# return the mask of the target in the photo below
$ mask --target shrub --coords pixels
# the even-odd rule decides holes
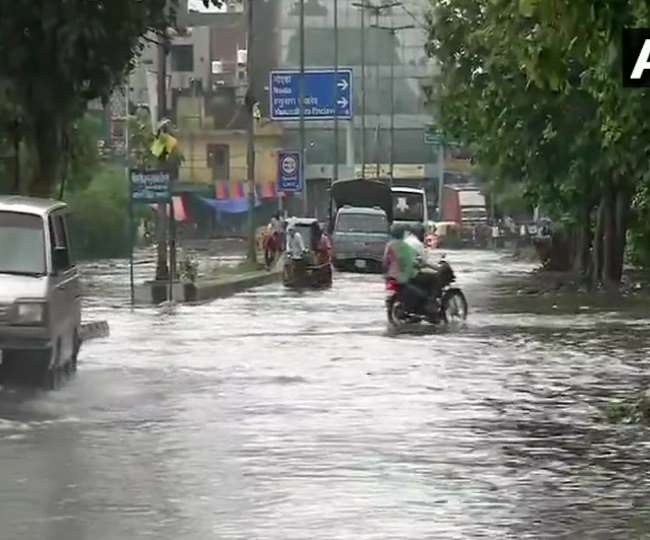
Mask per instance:
[[[101,169],[94,177],[86,189],[70,194],[67,201],[70,205],[72,212],[70,219],[71,238],[75,255],[78,259],[109,258],[127,257],[129,252],[128,185],[124,169],[113,166],[108,166]]]

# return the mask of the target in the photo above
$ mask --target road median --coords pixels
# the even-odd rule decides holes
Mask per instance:
[[[173,298],[175,302],[190,303],[202,303],[221,298],[225,298],[246,290],[280,281],[282,273],[278,267],[270,270],[243,265],[240,269],[236,267],[223,272],[199,277],[193,282],[178,282],[173,285]],[[169,282],[152,281],[136,287],[136,303],[159,304],[168,301],[169,287]]]

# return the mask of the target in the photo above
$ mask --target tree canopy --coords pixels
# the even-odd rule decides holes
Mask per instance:
[[[475,147],[479,162],[501,183],[523,183],[527,197],[582,233],[576,245],[576,263],[584,271],[590,270],[594,281],[617,281],[621,275],[626,234],[635,217],[628,209],[640,187],[647,183],[646,160],[650,147],[649,127],[638,120],[647,116],[650,105],[645,91],[629,92],[620,83],[620,36],[624,25],[648,26],[648,2],[636,1],[595,2],[582,0],[444,0],[436,3],[429,16],[429,53],[439,61],[440,73],[437,79],[440,124],[445,133]]]
[[[123,81],[141,50],[145,36],[160,36],[174,21],[179,0],[50,0],[43,2],[28,0],[0,0],[0,83],[15,111],[19,111],[22,132],[34,158],[33,175],[27,187],[28,193],[46,196],[60,179],[64,148],[74,122],[82,116],[89,101],[99,99],[106,101],[115,87]],[[221,0],[203,0],[205,4],[223,5]]]

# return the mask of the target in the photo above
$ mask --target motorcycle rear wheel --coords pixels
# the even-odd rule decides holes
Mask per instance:
[[[392,298],[387,304],[387,313],[388,321],[391,326],[396,329],[403,327],[405,325],[406,321],[404,317],[403,304],[396,298]]]

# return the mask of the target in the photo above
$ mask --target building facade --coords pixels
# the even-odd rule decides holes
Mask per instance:
[[[340,178],[360,176],[364,159],[364,146],[367,175],[375,175],[377,162],[382,170],[387,170],[390,159],[391,85],[394,84],[394,159],[397,183],[416,184],[426,187],[433,201],[437,192],[438,173],[437,150],[425,143],[424,134],[432,119],[427,90],[431,85],[436,65],[425,53],[426,34],[424,12],[431,4],[426,0],[404,0],[402,5],[377,12],[366,10],[363,32],[361,9],[350,2],[338,1],[338,50],[339,66],[353,68],[353,122],[340,122],[338,145]],[[334,144],[333,122],[307,122],[306,176],[312,185],[309,191],[312,211],[321,216],[327,207],[325,191],[333,172]],[[334,66],[334,0],[305,0],[305,65],[310,68]],[[300,64],[299,4],[294,0],[276,0],[276,7],[279,30],[277,34],[278,68],[298,68]],[[299,142],[297,123],[286,123],[288,146],[298,147]],[[362,130],[363,118],[362,80],[363,64],[365,64],[365,144]],[[385,27],[414,26],[394,33],[381,28],[373,28],[374,24]],[[365,2],[376,6],[383,2]],[[365,52],[362,58],[362,38]],[[394,75],[391,80],[391,63]]]

